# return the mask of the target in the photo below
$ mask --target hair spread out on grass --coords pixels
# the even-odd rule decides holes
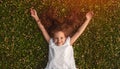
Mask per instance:
[[[63,31],[66,35],[67,36],[72,36],[78,28],[80,26],[81,26],[85,18],[85,16],[83,12],[80,12],[75,8],[71,10],[69,9],[65,15],[59,16],[61,15],[57,13],[59,13],[59,10],[58,9],[53,7],[50,7],[40,15],[41,20],[43,24],[49,33],[52,38],[51,32],[55,29],[57,29],[57,27],[60,28],[57,26],[61,26],[62,30],[63,29],[65,30]]]

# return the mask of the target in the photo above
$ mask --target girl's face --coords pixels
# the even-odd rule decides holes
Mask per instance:
[[[52,39],[54,39],[54,43],[58,46],[60,46],[64,44],[66,40],[66,38],[64,32],[60,31],[59,31],[54,34],[54,38]]]

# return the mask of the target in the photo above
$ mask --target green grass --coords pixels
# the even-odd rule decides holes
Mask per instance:
[[[44,69],[47,63],[48,53],[48,48],[46,43],[36,23],[32,17],[30,15],[29,8],[34,7],[39,13],[39,14],[45,11],[49,6],[50,5],[54,6],[59,9],[59,15],[65,15],[67,11],[64,14],[63,9],[68,10],[73,8],[76,7],[81,8],[78,10],[85,12],[89,10],[94,10],[95,15],[93,19],[85,31],[77,41],[75,42],[74,47],[75,58],[76,62],[76,66],[80,69],[120,69],[120,8],[120,1],[118,0],[108,0],[110,1],[104,0],[95,0],[97,1],[89,0],[81,0],[79,4],[76,4],[78,0],[75,0],[71,2],[68,2],[72,5],[67,4],[68,0],[64,0],[63,3],[60,2],[56,0],[42,0],[44,1],[36,0],[5,0],[1,0],[0,3],[0,69]]]

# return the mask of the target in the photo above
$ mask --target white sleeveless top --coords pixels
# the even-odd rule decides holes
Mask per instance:
[[[49,46],[49,59],[47,65],[45,69],[76,69],[74,57],[73,48],[70,44],[70,37],[68,37],[65,42],[64,45],[60,46],[57,46],[53,41],[53,39],[50,39]]]

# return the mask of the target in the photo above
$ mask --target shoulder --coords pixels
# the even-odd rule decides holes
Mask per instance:
[[[69,40],[71,39],[69,35],[66,40],[67,41],[71,41]]]
[[[70,40],[72,39],[68,36],[66,39],[66,43],[70,45]]]
[[[68,36],[67,39],[67,40],[69,43],[71,47],[73,45],[72,41],[72,37]]]
[[[53,38],[50,38],[49,42],[49,46],[50,46],[54,44]]]

